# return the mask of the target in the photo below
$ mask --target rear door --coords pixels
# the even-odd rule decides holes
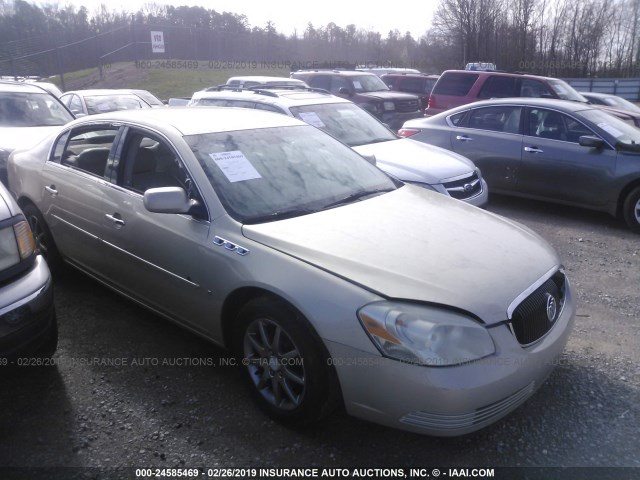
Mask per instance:
[[[480,169],[490,189],[507,191],[512,190],[515,186],[521,161],[522,142],[523,138],[521,128],[522,106],[503,105],[471,109],[456,127],[451,130],[450,137],[451,145],[454,151],[472,160]]]
[[[74,129],[66,132],[57,139],[54,149],[42,172],[42,195],[41,210],[52,232],[56,244],[62,255],[89,270],[98,271],[103,257],[101,251],[100,234],[102,223],[102,190],[109,180],[105,173],[120,131],[120,127],[107,124],[94,124],[88,127]]]

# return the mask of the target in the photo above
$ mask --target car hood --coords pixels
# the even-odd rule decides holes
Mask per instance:
[[[422,188],[407,185],[395,191],[344,206],[304,216],[263,224],[242,226],[246,237],[325,270],[385,297],[441,304],[463,309],[477,316],[489,325],[507,319],[507,310],[512,301],[548,272],[559,265],[559,257],[546,242],[527,228],[503,218]],[[292,281],[305,281],[301,278]]]
[[[33,146],[49,135],[57,132],[61,130],[63,126],[46,126],[42,127],[14,127],[0,128],[0,149],[10,152],[16,149],[26,149]]]
[[[434,146],[413,140],[404,138],[395,140],[353,147],[359,153],[364,156],[375,156],[377,165],[385,171],[404,181],[413,182],[419,182],[431,184],[439,184],[446,180],[464,175],[468,175],[475,170],[475,165],[470,160],[456,153]]]

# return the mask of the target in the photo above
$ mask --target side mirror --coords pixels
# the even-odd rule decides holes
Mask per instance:
[[[364,159],[370,163],[375,166],[378,163],[374,154],[371,155],[361,155]]]
[[[584,135],[579,137],[579,145],[586,147],[599,149],[603,147],[605,144],[601,138],[593,136]]]
[[[162,213],[185,214],[189,213],[194,203],[189,199],[185,190],[179,187],[163,187],[161,188],[153,188],[145,191],[143,199],[144,206],[149,212],[156,213]]]

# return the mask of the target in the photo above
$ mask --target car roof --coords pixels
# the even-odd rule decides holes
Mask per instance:
[[[216,98],[238,100],[254,101],[266,104],[289,107],[290,106],[317,104],[342,103],[351,103],[350,101],[333,95],[327,92],[318,91],[318,89],[313,90],[271,89],[254,88],[240,91],[229,90],[213,91],[203,91],[194,93],[193,99],[199,99]]]
[[[214,107],[201,107],[197,108],[185,107],[173,107],[160,109],[143,109],[123,110],[87,116],[68,124],[74,126],[102,122],[125,122],[156,129],[170,127],[178,131],[183,135],[194,135],[206,133],[288,126],[306,125],[305,123],[292,117],[276,113],[244,108]]]
[[[416,73],[405,73],[396,72],[392,73],[388,73],[381,76],[381,78],[396,77],[402,78],[406,77],[421,78],[426,78],[437,79],[440,75],[436,74]]]
[[[487,76],[504,76],[513,77],[534,78],[548,80],[560,80],[554,77],[550,77],[523,72],[511,72],[488,70],[461,70],[455,69],[453,70],[447,70],[442,73],[441,77],[448,73],[460,73],[468,75]]]
[[[566,100],[544,98],[528,97],[511,97],[507,98],[493,99],[471,102],[441,113],[448,115],[455,111],[461,111],[482,106],[503,105],[520,105],[544,108],[553,108],[570,112],[578,112],[584,110],[594,109],[593,105],[584,103]]]
[[[601,98],[614,97],[618,95],[616,95],[611,93],[597,92],[591,92],[579,91],[580,94],[584,96],[592,96],[597,98]]]
[[[13,81],[2,80],[0,83],[0,91],[7,92],[17,92],[40,93],[44,93],[51,94],[47,90],[31,82]]]
[[[317,73],[324,74],[338,74],[348,76],[360,76],[367,75],[377,77],[374,73],[356,70],[347,70],[329,69],[325,70],[321,69],[314,70],[299,70],[292,73],[297,74],[313,74]]]
[[[283,82],[304,83],[303,81],[287,77],[269,76],[250,76],[237,76],[231,77],[227,80],[227,84],[232,81],[242,81],[240,82],[252,81],[264,83],[271,82]]]
[[[134,95],[133,90],[125,89],[84,89],[80,90],[66,91],[65,95],[71,93],[81,95],[89,96],[96,95],[94,96],[109,95]]]

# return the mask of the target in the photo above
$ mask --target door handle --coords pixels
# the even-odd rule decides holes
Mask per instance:
[[[524,147],[524,151],[526,152],[535,153],[543,153],[543,150],[542,150],[537,147]]]
[[[465,135],[458,135],[457,137],[456,135],[456,140],[467,142],[468,141],[472,141],[473,139]]]
[[[58,192],[54,185],[50,185],[52,186],[45,186],[44,189],[49,193],[54,196],[58,194]]]
[[[116,216],[117,214],[112,215],[108,214],[105,214],[105,217],[110,220],[115,224],[119,226],[123,226],[127,223],[124,220]]]

